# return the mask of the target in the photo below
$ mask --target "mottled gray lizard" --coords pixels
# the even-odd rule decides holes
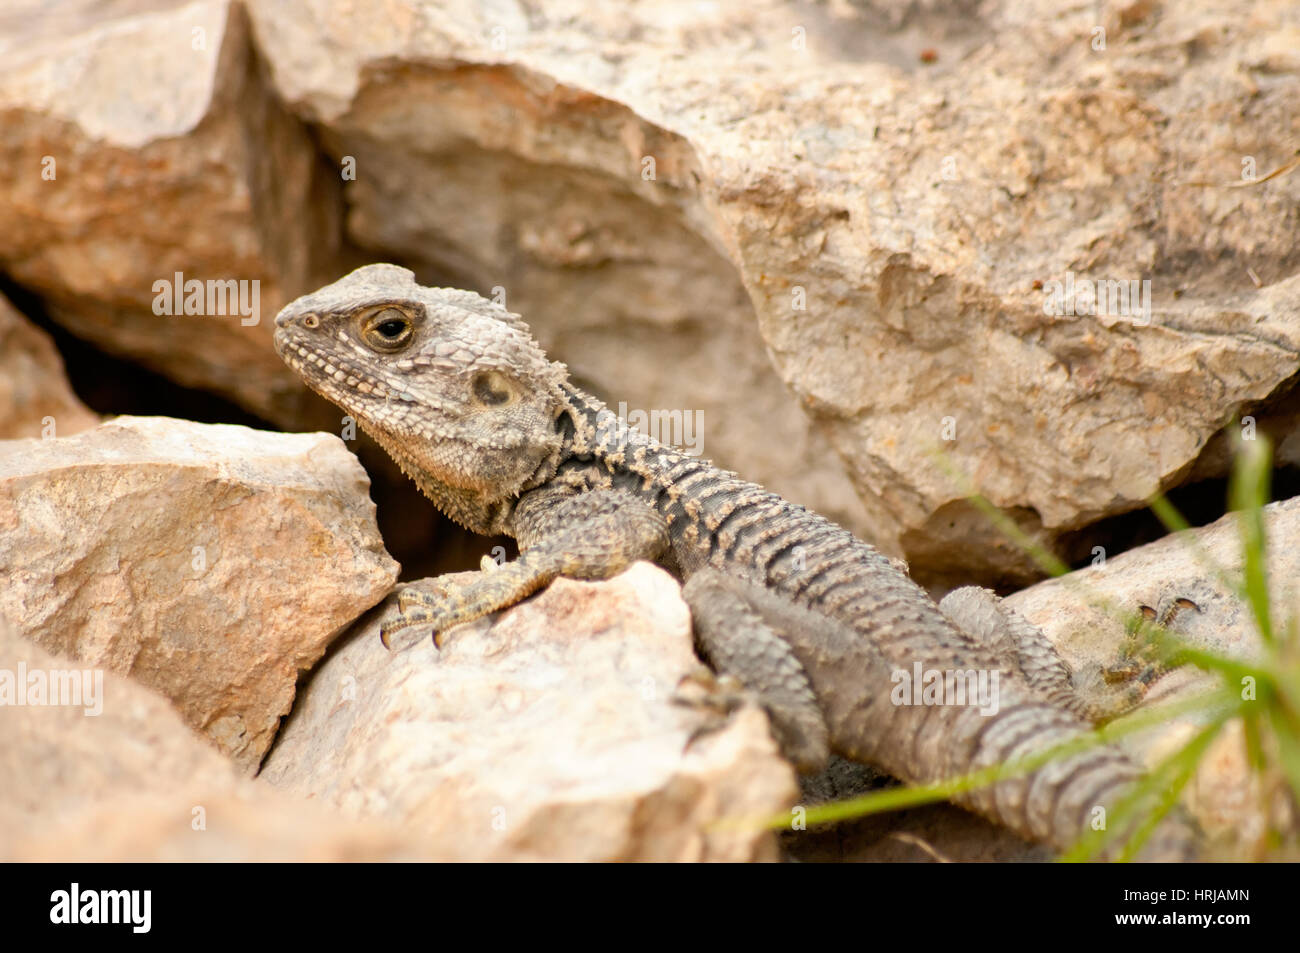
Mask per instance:
[[[287,305],[276,318],[275,349],[309,386],[356,418],[446,515],[478,534],[509,534],[518,540],[520,556],[463,584],[405,588],[399,596],[399,613],[383,623],[384,636],[411,625],[429,626],[437,637],[450,627],[514,604],[560,576],[591,579],[611,577],[638,559],[656,560],[682,578],[701,651],[717,670],[737,678],[766,706],[780,747],[804,772],[818,769],[832,751],[919,784],[949,778],[1058,746],[1088,730],[1090,722],[1137,704],[1151,673],[1107,697],[1091,698],[1075,690],[1069,669],[1042,634],[985,590],[968,586],[937,605],[890,559],[823,517],[714,466],[642,435],[568,381],[565,366],[549,361],[518,316],[470,291],[420,287],[408,269],[377,263]],[[1033,840],[1064,849],[1086,833],[1141,776],[1141,768],[1114,746],[1094,746],[1014,778],[958,796],[958,803]],[[1165,818],[1148,843],[1145,857],[1186,859],[1194,853],[1194,829],[1180,814]]]

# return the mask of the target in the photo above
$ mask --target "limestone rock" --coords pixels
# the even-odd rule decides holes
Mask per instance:
[[[4,297],[0,295],[0,440],[43,436],[43,431],[66,436],[97,426],[99,418],[76,397],[66,379],[61,358],[47,335],[24,318]]]
[[[687,742],[701,723],[701,712],[669,701],[678,681],[695,664],[686,607],[672,578],[651,564],[639,563],[617,578],[597,583],[559,579],[541,594],[501,614],[449,630],[440,653],[424,633],[410,631],[387,653],[378,639],[379,612],[347,635],[311,677],[260,777],[298,796],[337,806],[350,816],[386,819],[433,841],[446,855],[463,860],[747,860],[775,858],[773,834],[739,823],[785,811],[797,796],[791,768],[777,755],[763,713],[747,706],[716,731]]]
[[[499,291],[583,384],[630,412],[670,411],[699,429],[659,431],[907,556],[923,580],[1028,579],[1035,570],[966,500],[969,481],[1044,543],[1072,547],[1091,523],[1140,506],[1153,490],[1223,473],[1217,433],[1238,412],[1268,419],[1300,370],[1300,286],[1290,242],[1300,176],[1287,171],[1300,81],[1288,43],[1300,28],[1292,3],[1112,3],[1095,10],[1035,1],[948,9],[937,5],[644,2],[629,10],[550,0],[520,12],[468,3],[395,0],[376,9],[324,0],[249,4],[252,28],[230,0],[173,5],[65,3],[53,14],[29,0],[1,12],[0,155],[17,174],[0,183],[0,264],[78,333],[189,383],[220,390],[279,423],[304,423],[313,404],[269,350],[265,322],[154,315],[155,281],[260,280],[261,312],[346,269],[340,241],[418,266],[422,278]],[[1084,286],[1102,289],[1105,308],[1090,308]]]
[[[1108,605],[1133,613],[1143,604],[1162,612],[1177,598],[1190,599],[1198,609],[1180,613],[1175,622],[1175,634],[1194,646],[1244,661],[1259,658],[1263,646],[1248,606],[1206,567],[1220,567],[1228,580],[1242,579],[1241,534],[1231,513],[1210,526],[1166,538],[1114,557],[1101,565],[1037,584],[1008,598],[1008,602],[1047,634],[1074,669],[1115,662],[1125,639],[1123,621],[1104,608]],[[1267,818],[1261,806],[1264,800],[1251,781],[1241,731],[1230,726],[1211,746],[1187,792],[1187,802],[1211,838],[1228,842],[1228,848],[1248,852],[1263,834]],[[1268,576],[1274,625],[1279,631],[1300,612],[1300,561],[1300,498],[1266,506]],[[1183,716],[1133,738],[1134,748],[1152,764],[1176,750],[1203,723],[1194,715]],[[1176,701],[1213,687],[1216,678],[1190,666],[1173,671],[1153,687],[1144,705]],[[1273,820],[1284,826],[1291,823],[1283,809]]]
[[[0,610],[27,636],[58,655],[128,675],[171,699],[191,726],[204,733],[245,769],[255,769],[291,704],[298,675],[318,659],[331,637],[386,594],[398,574],[377,533],[364,472],[339,439],[323,434],[283,434],[157,418],[122,417],[70,438],[0,442]]]
[[[179,382],[220,392],[267,418],[296,422],[305,391],[272,351],[270,319],[285,302],[334,276],[339,229],[330,173],[302,126],[284,111],[261,78],[242,7],[228,0],[209,0],[167,5],[138,0],[108,5],[80,0],[51,7],[45,0],[15,0],[0,11],[0,51],[6,65],[0,86],[0,267],[16,282],[41,295],[51,315],[79,336],[165,373]],[[192,299],[192,282],[201,282],[202,295]]]
[[[0,616],[0,684],[21,674],[25,685],[35,680],[72,683],[88,672],[91,694],[57,699],[17,704],[11,696],[0,707],[0,861],[51,862],[388,860],[431,858],[432,853],[415,839],[378,822],[351,822],[319,805],[300,803],[259,783],[240,778],[230,763],[190,730],[167,701],[125,677],[51,655],[21,636]]]
[[[292,110],[314,123],[335,160],[355,159],[358,178],[344,187],[349,237],[384,258],[398,258],[484,291],[497,288],[598,394],[633,406],[705,408],[705,452],[905,554],[921,576],[1032,578],[1033,565],[967,503],[963,477],[1048,544],[1184,479],[1212,438],[1236,413],[1282,397],[1300,369],[1300,283],[1292,243],[1300,175],[1280,174],[1300,133],[1300,78],[1284,48],[1300,17],[1291,0],[1065,7],[1045,0],[968,5],[649,2],[601,9],[581,0],[546,0],[521,13],[471,3],[395,0],[380,11],[322,0],[288,0],[251,9],[274,84]],[[820,433],[813,436],[776,401],[753,328]],[[840,453],[866,512],[844,503],[819,451],[823,437]],[[1089,308],[1086,283],[1106,300]]]

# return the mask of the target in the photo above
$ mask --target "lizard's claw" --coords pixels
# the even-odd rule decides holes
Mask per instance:
[[[408,611],[398,613],[385,619],[381,622],[380,639],[386,649],[392,650],[391,638],[392,634],[415,625],[432,621],[434,616],[426,610],[413,609]],[[433,633],[434,645],[440,648],[440,630],[435,629]]]
[[[1188,609],[1200,613],[1201,607],[1189,599],[1178,596],[1162,612],[1149,605],[1139,605],[1136,626],[1132,628],[1116,659],[1109,664],[1083,666],[1076,671],[1073,680],[1076,692],[1090,702],[1091,710],[1088,717],[1095,722],[1106,722],[1134,710],[1144,701],[1152,687],[1181,663],[1177,659],[1162,652],[1160,641],[1152,637],[1152,630],[1177,631],[1177,622]]]
[[[393,634],[416,625],[432,625],[434,646],[441,647],[440,637],[443,631],[455,622],[448,619],[455,595],[449,585],[436,581],[429,581],[419,586],[407,586],[398,592],[398,612],[389,616],[381,622],[380,639],[385,648],[391,651]]]
[[[1142,626],[1151,625],[1163,630],[1176,631],[1175,623],[1187,610],[1202,611],[1196,603],[1184,597],[1179,597],[1172,600],[1162,613],[1147,605],[1138,606],[1141,623],[1138,629],[1131,633],[1129,641],[1122,649],[1118,660],[1104,670],[1105,681],[1113,684],[1128,681],[1134,681],[1148,687],[1173,668],[1169,661],[1161,656],[1159,643],[1149,637],[1144,639]]]

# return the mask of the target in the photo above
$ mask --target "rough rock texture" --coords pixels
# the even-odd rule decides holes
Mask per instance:
[[[1104,611],[1106,601],[1129,613],[1146,604],[1162,612],[1176,597],[1190,599],[1201,609],[1180,614],[1175,627],[1179,636],[1193,645],[1239,659],[1259,658],[1262,645],[1248,606],[1205,567],[1220,566],[1228,579],[1240,580],[1242,573],[1241,541],[1235,515],[1229,514],[1210,526],[1163,539],[1107,560],[1105,564],[1041,583],[1009,597],[1008,602],[1049,636],[1072,667],[1113,662],[1125,638],[1123,622]],[[1267,819],[1261,807],[1263,800],[1251,781],[1240,731],[1230,729],[1213,743],[1187,793],[1187,802],[1210,837],[1228,841],[1247,852],[1262,837]],[[1266,507],[1270,595],[1275,627],[1281,632],[1287,619],[1300,618],[1300,560],[1300,498]],[[1184,716],[1133,739],[1137,748],[1152,763],[1189,739],[1199,723],[1194,716]],[[1176,700],[1213,687],[1215,678],[1189,666],[1171,673],[1151,690],[1147,705]],[[1284,811],[1274,821],[1286,824]]]
[[[82,337],[155,368],[182,383],[222,392],[270,419],[293,422],[304,393],[271,351],[269,320],[282,304],[333,273],[338,240],[336,186],[327,186],[329,172],[304,129],[277,104],[260,75],[241,6],[224,0],[189,3],[125,2],[108,5],[89,0],[50,5],[44,0],[16,0],[0,11],[0,168],[0,266],[11,278],[41,295],[52,316]],[[215,295],[210,309],[205,288],[202,314],[155,314],[155,281],[174,283],[177,272],[184,280],[245,282],[247,304],[256,281],[259,324]]]
[[[265,326],[242,328],[237,318],[156,317],[152,282],[186,276],[261,280],[261,312],[346,270],[342,245],[418,266],[422,279],[500,290],[585,386],[631,410],[701,411],[701,451],[870,537],[929,581],[1032,578],[1030,563],[966,503],[962,474],[1048,544],[1141,504],[1153,490],[1223,472],[1214,434],[1239,411],[1267,418],[1300,369],[1300,251],[1295,250],[1300,174],[1284,172],[1300,130],[1300,9],[1288,0],[1110,3],[1068,7],[1042,0],[963,4],[650,1],[629,8],[563,0],[521,5],[397,0],[379,6],[320,0],[248,4],[252,27],[231,0],[60,4],[24,0],[0,13],[0,159],[17,173],[0,182],[0,265],[78,333],[290,425],[316,412],[267,347]],[[1109,303],[1102,314],[1045,314],[1052,283],[1149,281],[1150,321]]]
[[[67,436],[98,425],[99,417],[82,404],[73,392],[65,377],[61,358],[46,334],[28,322],[4,297],[0,295],[0,440],[42,436],[46,434]]]
[[[347,636],[313,674],[260,776],[279,787],[343,809],[348,815],[397,821],[460,860],[746,860],[775,858],[774,835],[750,826],[712,825],[721,818],[740,820],[769,816],[789,808],[797,793],[791,769],[776,753],[763,713],[746,706],[718,731],[687,741],[702,722],[701,712],[669,701],[680,679],[694,665],[687,609],[671,576],[643,562],[614,579],[594,584],[560,579],[540,595],[506,612],[450,630],[440,653],[426,635],[389,653],[379,643],[378,613]]]
[[[399,833],[382,823],[349,821],[321,806],[301,803],[259,783],[241,779],[230,763],[190,730],[167,701],[125,677],[101,670],[101,711],[91,716],[81,705],[5,704],[0,712],[0,861],[49,862],[388,860],[431,858],[437,856],[408,833]],[[0,616],[0,677],[80,671],[80,664],[51,655],[21,636]]]
[[[376,530],[366,475],[339,439],[323,434],[272,434],[235,426],[211,426],[164,418],[123,418],[67,439],[0,441],[0,609],[24,634],[59,655],[125,674],[170,698],[190,725],[205,734],[245,769],[255,768],[291,706],[298,674],[317,660],[332,636],[387,593],[398,573]]]
[[[1293,51],[1300,11],[1290,0],[1083,5],[995,2],[941,9],[911,4],[700,4],[675,0],[602,8],[577,0],[553,0],[523,8],[397,0],[380,11],[330,0],[292,0],[253,7],[254,28],[276,86],[291,108],[314,123],[336,159],[355,158],[357,179],[346,187],[349,236],[381,255],[437,268],[484,291],[496,285],[593,389],[615,399],[707,408],[706,451],[904,551],[921,575],[1029,577],[1029,562],[966,504],[954,468],[1046,540],[1142,504],[1153,490],[1179,482],[1232,413],[1284,391],[1300,367],[1300,255],[1295,246],[1300,175],[1266,176],[1289,160],[1300,130],[1300,65]],[[770,376],[759,370],[738,279],[748,294],[763,342],[781,374],[843,458],[868,513],[865,522],[835,500],[834,480],[822,479],[816,441],[771,405]],[[1108,301],[1103,314],[1045,312],[1051,283],[1151,280],[1150,321]],[[921,47],[940,51],[936,65],[923,65]],[[751,448],[732,458],[730,435]]]

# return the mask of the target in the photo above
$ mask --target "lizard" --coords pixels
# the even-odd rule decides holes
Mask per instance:
[[[520,555],[455,584],[440,579],[400,590],[397,613],[382,622],[383,641],[411,625],[431,628],[436,645],[451,627],[513,605],[560,577],[608,579],[640,559],[656,561],[682,579],[700,653],[729,685],[737,681],[766,708],[779,749],[805,774],[819,770],[833,754],[882,769],[902,781],[924,784],[967,774],[1078,739],[1096,723],[1135,706],[1159,673],[1153,665],[1110,694],[1078,691],[1070,669],[1044,635],[985,588],[965,586],[935,603],[898,562],[825,518],[699,458],[643,435],[569,381],[565,365],[549,360],[520,316],[471,291],[420,286],[408,268],[372,263],[286,305],[275,318],[274,349],[310,388],[339,406],[375,439],[446,516],[475,533],[515,537]],[[1023,774],[953,796],[957,803],[1029,839],[1066,850],[1138,783],[1143,769],[1115,745],[1092,745]],[[1191,859],[1196,853],[1196,826],[1177,808],[1157,825],[1140,859]],[[986,677],[994,699],[954,696],[927,700],[899,691],[912,673]]]

